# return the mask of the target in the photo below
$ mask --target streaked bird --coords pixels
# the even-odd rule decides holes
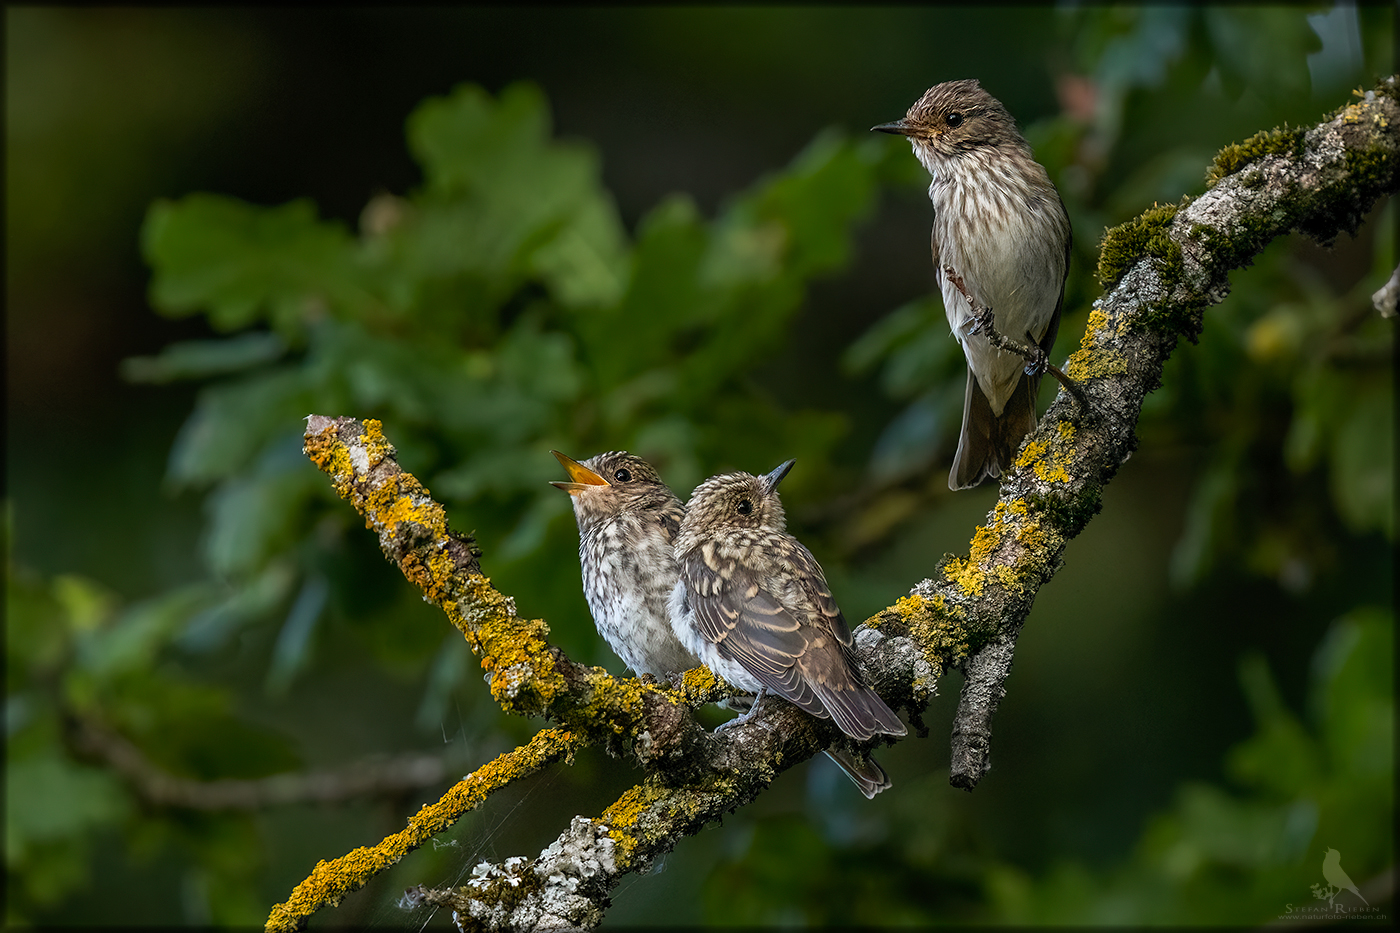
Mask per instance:
[[[685,508],[647,461],[622,451],[601,453],[580,463],[554,450],[553,454],[570,475],[570,481],[551,483],[570,494],[580,533],[579,552],[584,593],[598,631],[632,671],[660,678],[699,666],[700,662],[677,638],[668,620],[668,599],[679,577],[672,550]]]
[[[831,718],[846,736],[865,742],[878,734],[903,735],[907,730],[896,714],[864,683],[855,666],[851,632],[830,591],[821,568],[806,547],[786,533],[785,514],[776,488],[795,462],[790,460],[763,477],[741,472],[714,476],[697,487],[688,503],[674,551],[681,575],[671,597],[671,621],[680,640],[721,678],[742,690],[775,693],[816,717]],[[829,752],[869,798],[889,786],[888,778],[876,762],[859,762],[837,748]]]
[[[969,295],[993,313],[994,327],[1003,336],[1050,352],[1058,329],[1070,256],[1071,227],[1062,199],[1003,105],[972,80],[957,80],[933,86],[900,119],[871,129],[908,137],[914,153],[933,178],[927,192],[934,208],[931,243],[935,275],[942,293],[947,319],[962,347],[969,367],[960,440],[948,480],[951,489],[969,488],[1008,469],[1024,437],[1034,428],[1040,373],[1027,373],[1024,357],[995,348],[975,326],[970,303],[943,270],[949,266],[961,277]]]

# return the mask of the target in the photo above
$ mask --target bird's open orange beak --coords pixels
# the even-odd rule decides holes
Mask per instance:
[[[572,482],[551,481],[551,485],[567,492],[571,495],[577,495],[590,487],[610,485],[605,479],[591,469],[555,450],[550,451],[570,475]]]

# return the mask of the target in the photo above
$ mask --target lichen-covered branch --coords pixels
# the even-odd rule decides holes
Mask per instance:
[[[628,754],[654,771],[650,779],[626,793],[591,826],[607,837],[608,858],[577,860],[578,840],[563,847],[579,871],[551,881],[548,888],[505,881],[491,889],[517,908],[526,893],[535,892],[546,901],[531,900],[521,915],[535,917],[526,927],[592,923],[589,898],[560,899],[558,891],[603,882],[605,892],[626,872],[671,849],[678,838],[750,801],[780,773],[842,739],[831,722],[815,720],[780,700],[768,700],[742,724],[711,735],[692,717],[693,708],[734,694],[705,668],[684,673],[671,687],[610,676],[605,670],[578,665],[544,639],[549,630],[542,620],[520,620],[513,605],[481,575],[474,542],[451,530],[441,507],[412,475],[401,470],[378,422],[310,416],[304,450],[360,512],[388,557],[455,622],[492,677],[492,693],[507,711],[548,717],[568,728],[572,747],[603,743],[614,754]],[[293,929],[321,905],[333,903],[422,841],[420,831],[409,846],[399,834],[374,847],[320,866],[269,919],[268,929]],[[866,630],[857,641],[859,657],[872,682],[891,702],[921,709],[933,692],[934,679],[912,676],[920,655],[911,642]],[[496,769],[498,780],[481,790],[483,796],[528,771]],[[498,916],[502,907],[492,899],[477,912]],[[594,879],[589,866],[606,862],[609,869]],[[451,821],[437,820],[432,825],[444,830]]]
[[[1109,292],[1094,305],[1081,345],[1064,369],[1084,393],[1085,406],[1060,393],[1003,478],[1000,498],[963,557],[954,558],[856,631],[858,661],[870,684],[893,706],[906,708],[916,723],[946,666],[957,665],[966,675],[952,736],[952,782],[971,790],[988,768],[992,717],[1005,689],[1017,638],[1040,587],[1058,571],[1066,545],[1100,508],[1102,490],[1136,446],[1135,428],[1144,396],[1159,385],[1164,363],[1182,336],[1196,338],[1205,309],[1225,298],[1229,272],[1246,264],[1273,238],[1296,229],[1325,242],[1354,229],[1375,199],[1396,189],[1400,173],[1400,112],[1394,77],[1312,129],[1265,133],[1220,153],[1206,195],[1155,209],[1105,235],[1099,272]],[[829,722],[812,719],[780,700],[767,700],[750,720],[714,735],[697,726],[690,710],[725,693],[701,668],[670,687],[615,678],[571,661],[547,642],[544,622],[517,618],[513,604],[481,575],[474,543],[450,531],[442,510],[414,478],[399,469],[377,423],[314,416],[308,420],[306,451],[364,516],[387,554],[460,629],[490,675],[492,693],[507,711],[549,717],[582,742],[603,742],[615,753],[631,754],[651,770],[648,777],[595,819],[580,817],[538,858],[479,865],[466,888],[413,892],[412,900],[452,906],[463,929],[558,929],[597,926],[616,882],[712,820],[754,798],[778,773],[840,739]]]
[[[1015,642],[1040,586],[1056,573],[1066,544],[1100,508],[1102,489],[1136,447],[1135,429],[1144,396],[1159,386],[1165,361],[1183,336],[1193,341],[1201,330],[1203,312],[1229,294],[1228,272],[1246,266],[1270,241],[1295,229],[1328,244],[1342,231],[1353,233],[1374,201],[1400,187],[1400,107],[1395,76],[1309,130],[1268,131],[1221,151],[1210,172],[1211,188],[1202,196],[1151,210],[1106,234],[1100,250],[1099,274],[1109,292],[1095,303],[1079,350],[1067,361],[1066,372],[1087,395],[1093,418],[1061,392],[1002,481],[1001,495],[986,525],[976,531],[969,556],[947,564],[940,575],[913,588],[943,618],[954,619],[992,636],[962,664],[966,679],[954,722],[951,782],[972,789],[989,767],[990,723],[1011,668]]]
[[[603,668],[579,665],[546,640],[549,630],[545,621],[519,618],[513,599],[498,592],[481,572],[478,549],[473,539],[450,529],[445,511],[414,476],[402,470],[379,422],[311,415],[307,420],[304,449],[309,459],[330,476],[338,494],[349,500],[376,534],[383,552],[458,628],[490,677],[491,694],[507,712],[545,717],[582,734],[586,739],[612,745],[618,736],[638,734],[638,724],[664,716],[657,707],[672,707],[674,714],[730,694],[715,679],[686,681],[679,690],[637,680],[612,678]],[[670,744],[682,736],[654,736],[656,754],[670,753]]]
[[[584,744],[572,733],[555,729],[544,729],[526,745],[501,755],[457,783],[438,802],[423,806],[404,830],[389,837],[373,847],[361,847],[338,859],[319,862],[309,877],[296,886],[288,900],[272,909],[265,928],[269,932],[301,929],[310,915],[323,906],[338,904],[345,895],[361,887],[376,874],[398,862],[408,853],[452,825],[463,815],[478,806],[492,792],[516,780],[530,775],[555,762],[569,757]]]

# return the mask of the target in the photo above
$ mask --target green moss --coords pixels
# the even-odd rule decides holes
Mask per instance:
[[[1349,184],[1320,192],[1310,205],[1303,222],[1299,226],[1300,231],[1325,246],[1329,246],[1340,232],[1345,231],[1354,236],[1373,198],[1393,187],[1397,166],[1396,154],[1378,145],[1359,150],[1347,150],[1345,156]]]
[[[1169,285],[1180,277],[1181,257],[1180,247],[1167,234],[1177,212],[1188,203],[1184,200],[1180,205],[1155,205],[1137,217],[1107,231],[1101,243],[1097,275],[1105,290],[1112,288],[1135,263],[1147,255],[1157,258],[1164,279]]]
[[[1284,127],[1260,132],[1241,143],[1230,144],[1220,150],[1215,157],[1206,177],[1208,187],[1212,187],[1222,179],[1236,172],[1266,155],[1277,154],[1295,156],[1301,153],[1305,134],[1303,130],[1291,129]]]
[[[1036,495],[1028,497],[1029,505],[1067,539],[1077,535],[1102,508],[1101,487],[1091,482],[1074,495]]]

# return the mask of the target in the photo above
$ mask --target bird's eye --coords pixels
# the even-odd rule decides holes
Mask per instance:
[[[953,111],[946,115],[946,122],[948,126],[954,128],[959,126],[964,122],[964,117],[962,113],[957,111]]]
[[[615,479],[619,482],[628,482],[631,478],[630,472],[626,468],[622,469],[618,469],[614,475]]]
[[[742,515],[749,515],[752,511],[752,502],[747,498],[739,501],[739,502],[736,506],[736,511]]]

